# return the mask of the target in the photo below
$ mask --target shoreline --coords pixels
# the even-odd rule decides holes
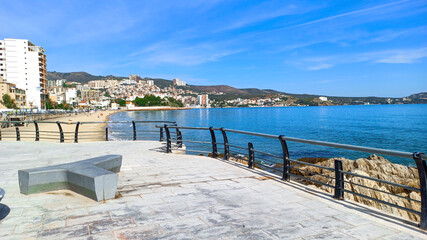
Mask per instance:
[[[80,124],[78,138],[79,142],[97,141],[105,139],[105,128],[108,123],[99,123],[102,122],[109,121],[110,115],[120,112],[120,110],[106,110],[102,111],[97,111],[92,113],[88,112],[73,114],[66,116],[49,119],[47,122],[61,122],[61,127],[64,133],[64,142],[70,143],[74,142],[76,122],[92,122],[85,124]],[[59,129],[57,124],[38,122],[38,126],[40,133],[40,140],[50,142],[59,142]],[[34,141],[35,135],[35,125],[31,123],[23,126],[19,127],[21,134],[21,141]],[[17,138],[12,134],[9,136],[2,135],[2,140],[13,140]],[[10,132],[14,128],[8,128]]]
[[[153,106],[151,107],[137,107],[129,109],[124,109],[121,111],[153,111],[170,110],[184,110],[193,109],[195,108],[187,107],[177,107],[159,106]]]

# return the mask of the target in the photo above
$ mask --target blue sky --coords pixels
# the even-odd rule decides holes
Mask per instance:
[[[253,87],[278,90],[293,93],[305,93],[346,96],[380,96],[401,97],[427,90],[427,1],[284,1],[190,0],[122,1],[35,1],[0,1],[0,38],[25,38],[47,49],[48,70],[61,72],[84,71],[98,75],[113,75],[126,76],[130,74],[138,74],[144,77],[178,78],[197,85],[214,85],[225,84],[241,88]]]

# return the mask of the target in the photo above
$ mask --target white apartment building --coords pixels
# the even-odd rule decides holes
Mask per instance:
[[[75,88],[67,88],[65,93],[65,97],[66,103],[70,104],[74,104],[72,103],[77,102],[77,93]]]
[[[119,81],[117,80],[92,80],[94,81],[89,81],[88,84],[89,87],[94,89],[98,89],[109,88],[119,85]]]
[[[129,79],[125,79],[121,81],[121,85],[135,85],[138,83],[136,82],[138,81]]]
[[[47,82],[48,87],[61,87],[66,83],[66,79],[58,79],[56,80],[48,80]]]
[[[153,86],[154,85],[154,81],[152,80],[147,80],[146,82],[148,86]]]
[[[201,94],[203,95],[198,95],[197,99],[198,101],[198,105],[202,107],[210,107],[209,102],[208,94]]]
[[[86,84],[83,85],[81,84],[77,85],[76,86],[76,90],[81,91],[90,90],[90,87]]]
[[[42,47],[34,45],[33,43],[25,39],[15,39],[7,38],[0,41],[0,76],[4,78],[7,82],[15,84],[17,88],[26,90],[26,105],[35,108],[40,109],[45,108],[45,102],[47,94],[47,82],[46,59],[45,51]]]

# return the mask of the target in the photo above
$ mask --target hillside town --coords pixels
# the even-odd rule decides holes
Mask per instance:
[[[120,80],[113,79],[101,80],[93,80],[84,84],[77,82],[71,82],[64,79],[52,80],[48,80],[49,101],[53,104],[65,104],[73,108],[107,108],[116,109],[120,108],[133,109],[138,107],[153,106],[190,107],[194,108],[201,107],[210,107],[208,95],[204,94],[198,95],[193,91],[176,88],[176,86],[186,86],[185,82],[178,79],[174,79],[174,86],[170,87],[161,88],[155,85],[153,80],[143,79],[138,75],[130,75],[129,78]]]
[[[307,95],[287,94],[271,90],[266,91],[257,89],[257,94],[241,93],[244,89],[236,89],[229,86],[193,86],[177,78],[160,82],[155,79],[139,77],[140,75],[132,74],[127,77],[105,77],[99,76],[99,79],[75,81],[63,78],[48,78],[46,55],[44,48],[36,45],[27,39],[15,39],[7,38],[0,41],[0,110],[43,111],[52,109],[75,110],[87,110],[99,108],[122,109],[132,109],[136,110],[143,107],[160,106],[196,108],[225,107],[267,107],[300,106],[358,105],[423,103],[427,102],[427,97],[425,93],[416,94],[402,98],[381,98],[373,97],[353,98]],[[227,87],[233,91],[221,91],[222,87]]]

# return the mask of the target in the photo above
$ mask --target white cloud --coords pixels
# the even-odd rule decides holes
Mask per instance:
[[[351,54],[337,55],[317,57],[306,58],[302,60],[294,62],[293,63],[299,66],[303,66],[306,70],[313,71],[331,68],[337,65],[352,63],[358,63],[363,62],[376,63],[399,64],[408,64],[417,62],[420,59],[427,57],[427,47],[422,48],[412,49],[396,49],[381,51],[375,51],[356,54]]]
[[[290,3],[283,6],[283,2],[269,1],[271,2],[266,1],[252,7],[242,12],[237,12],[233,17],[230,22],[225,25],[226,26],[221,27],[219,31],[231,30],[240,28],[255,24],[261,22],[268,21],[268,20],[284,16],[289,15],[301,14],[313,10],[313,7],[307,5],[303,6],[299,6],[298,4],[294,4]]]
[[[372,7],[358,10],[352,11],[345,13],[327,17],[311,21],[305,23],[288,26],[287,28],[304,26],[327,21],[335,19],[353,15],[358,15],[374,11],[380,9],[400,4],[406,2],[410,1],[408,0],[404,0],[402,1],[392,2],[390,3],[379,5]]]
[[[244,49],[234,49],[221,42],[215,43],[206,42],[195,45],[191,45],[183,43],[173,43],[166,41],[164,42],[155,44],[147,47],[139,51],[130,54],[131,57],[137,57],[137,61],[144,62],[151,65],[163,64],[164,63],[185,66],[192,66],[214,61],[230,55],[236,54],[245,51]]]
[[[427,57],[427,48],[422,48],[420,49],[402,50],[387,52],[383,52],[384,57],[380,55],[382,54],[378,54],[381,56],[376,60],[376,62],[381,63],[413,63],[422,58]]]
[[[323,63],[321,63],[316,65],[310,66],[306,69],[312,71],[317,70],[326,69],[330,68],[334,66],[333,64]]]

